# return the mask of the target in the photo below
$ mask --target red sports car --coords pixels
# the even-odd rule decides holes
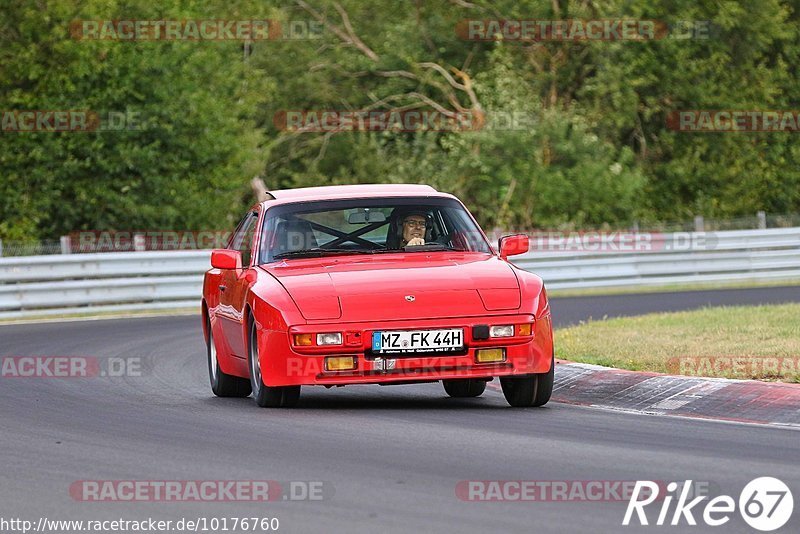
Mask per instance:
[[[487,382],[498,376],[505,398],[511,406],[542,406],[551,398],[554,374],[553,344],[550,310],[542,279],[507,262],[507,257],[528,251],[528,236],[514,235],[500,239],[498,255],[468,210],[456,197],[422,185],[359,185],[304,188],[271,192],[269,199],[248,210],[225,249],[211,251],[211,269],[205,274],[202,307],[211,388],[217,396],[253,396],[261,407],[291,407],[298,402],[302,385],[340,386],[352,384],[399,384],[441,381],[450,397],[477,397],[484,392]]]

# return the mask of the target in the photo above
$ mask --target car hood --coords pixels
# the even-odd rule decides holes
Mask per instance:
[[[350,322],[382,320],[418,319],[436,317],[472,316],[503,313],[518,309],[521,303],[518,281],[510,265],[496,257],[484,254],[422,253],[297,259],[262,266],[282,284],[307,320],[313,321],[338,320]]]

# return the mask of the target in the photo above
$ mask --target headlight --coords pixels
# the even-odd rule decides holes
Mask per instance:
[[[490,338],[513,337],[514,335],[514,325],[502,325],[498,326],[490,326]]]
[[[338,332],[336,333],[325,333],[317,334],[316,340],[316,344],[320,346],[325,345],[342,345],[342,333]]]

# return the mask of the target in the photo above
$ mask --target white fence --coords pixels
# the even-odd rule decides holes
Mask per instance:
[[[531,252],[512,258],[517,265],[542,276],[550,289],[573,289],[616,286],[631,287],[680,283],[800,279],[800,227],[708,233],[640,234],[646,240],[633,242],[630,235],[619,235],[610,240],[587,234],[562,237],[533,237]],[[125,311],[144,309],[199,307],[203,272],[209,268],[209,251],[177,251],[173,252],[129,252],[0,258],[0,318],[7,318],[92,311]]]

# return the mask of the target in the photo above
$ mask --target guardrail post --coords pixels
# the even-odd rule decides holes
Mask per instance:
[[[694,217],[694,224],[695,232],[704,232],[704,218],[702,215],[698,215]]]
[[[71,254],[71,241],[70,236],[61,236],[60,239],[61,254]]]
[[[759,211],[757,212],[758,224],[758,229],[767,229],[766,215],[765,211]]]
[[[3,246],[2,239],[0,239],[0,257],[4,256],[3,255]]]

